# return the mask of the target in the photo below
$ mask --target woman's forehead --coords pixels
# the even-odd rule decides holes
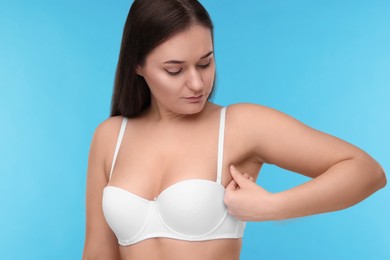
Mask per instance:
[[[163,62],[167,60],[184,60],[182,61],[198,60],[206,54],[213,50],[213,45],[211,33],[210,29],[206,27],[198,25],[193,25],[188,29],[175,35],[156,47],[147,57],[159,62]]]

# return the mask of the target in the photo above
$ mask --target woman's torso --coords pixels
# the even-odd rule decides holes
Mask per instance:
[[[135,260],[139,259],[146,260],[193,260],[235,260],[239,259],[242,241],[241,239],[235,239],[213,240],[198,242],[181,241],[179,240],[163,238],[155,238],[153,239],[148,239],[138,244],[133,245],[129,247],[124,247],[120,246],[120,254],[122,260]]]
[[[108,186],[114,186],[151,201],[167,188],[181,181],[191,179],[203,179],[212,181],[216,180],[218,149],[219,123],[221,107],[209,103],[201,117],[167,123],[153,121],[142,118],[132,119],[128,122]],[[192,242],[168,238],[154,238],[143,240],[129,246],[120,246],[120,252],[123,259],[192,259],[238,259],[241,247],[241,239],[222,239]],[[261,165],[258,161],[254,160],[250,152],[240,145],[239,132],[229,120],[229,108],[227,111],[222,166],[222,175],[221,184],[225,187],[232,180],[228,168],[229,164],[234,164],[242,170],[256,177]],[[115,147],[115,141],[107,153],[106,167],[107,179],[111,169],[112,159]],[[122,121],[121,116],[115,121]]]

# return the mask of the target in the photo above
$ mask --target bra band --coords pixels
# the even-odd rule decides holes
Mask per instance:
[[[127,119],[128,118],[124,117],[123,118],[119,134],[117,141],[115,150],[113,159],[110,173],[109,178],[110,181],[112,174],[113,170],[116,160],[117,155],[119,151],[120,145],[122,141],[125,130],[127,123]]]
[[[226,107],[223,107],[221,110],[220,121],[219,132],[218,149],[218,153],[217,172],[217,178],[216,182],[219,184],[221,184],[222,177],[223,153],[224,137],[225,123]]]
[[[222,179],[222,173],[223,153],[224,137],[226,109],[226,107],[221,108],[220,123],[219,127],[218,148],[218,152],[217,173],[217,177],[216,182],[220,184]],[[119,134],[117,141],[112,163],[109,179],[110,181],[112,174],[113,170],[119,150],[123,137],[127,123],[128,118],[124,117],[123,118]]]

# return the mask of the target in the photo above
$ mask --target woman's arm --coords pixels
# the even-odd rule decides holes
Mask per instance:
[[[106,119],[95,131],[91,144],[88,162],[86,200],[86,233],[83,257],[84,260],[113,260],[120,259],[118,243],[115,236],[108,226],[104,218],[102,208],[102,192],[107,183],[107,179],[105,163],[105,155],[107,152],[108,142],[115,134],[111,134],[112,130]]]
[[[227,189],[225,201],[231,213],[244,220],[260,221],[274,219],[284,219],[304,216],[338,210],[354,205],[386,185],[386,179],[383,169],[375,160],[362,150],[348,143],[337,138],[315,130],[284,114],[274,110],[257,105],[242,104],[230,107],[228,114],[231,120],[246,127],[240,127],[244,133],[239,138],[243,138],[243,144],[248,146],[259,161],[279,166],[285,169],[305,175],[314,179],[288,190],[273,194],[268,192],[243,176],[237,170],[231,169],[234,181]]]
[[[321,175],[303,184],[285,191],[274,194],[275,203],[279,204],[277,218],[284,219],[298,217],[343,209],[358,203],[386,185],[386,180],[383,169],[372,159],[367,156],[357,156],[350,159],[338,162],[333,165]]]

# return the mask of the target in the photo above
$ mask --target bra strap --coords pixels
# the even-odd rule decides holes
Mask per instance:
[[[216,182],[220,184],[222,179],[222,171],[223,155],[224,137],[226,109],[226,107],[223,107],[221,110],[220,121],[219,132],[218,149],[218,153],[217,172],[217,180]]]
[[[111,169],[110,173],[109,178],[110,180],[112,175],[113,170],[119,150],[123,137],[127,123],[127,119],[128,118],[124,117],[123,118],[119,134],[117,141],[115,150],[112,163]]]

